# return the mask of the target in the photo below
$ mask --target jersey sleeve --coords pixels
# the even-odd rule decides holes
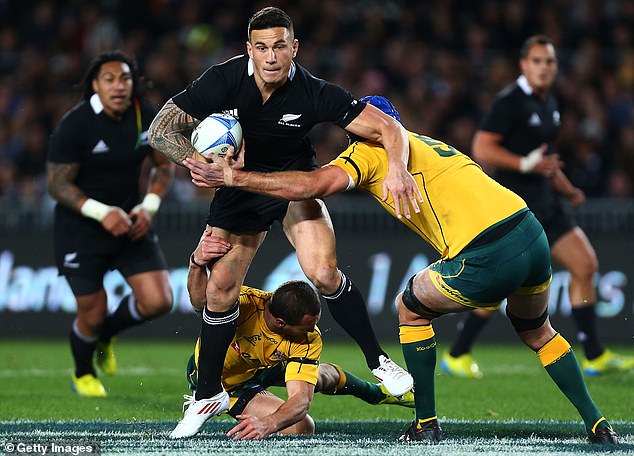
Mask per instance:
[[[230,79],[220,66],[214,65],[205,71],[199,78],[194,81],[181,92],[172,98],[173,102],[182,110],[196,119],[201,120],[205,118],[210,114],[221,111],[227,95],[230,91]]]
[[[292,344],[290,354],[286,368],[285,375],[285,382],[296,380],[303,381],[315,385],[317,384],[319,362],[323,346],[320,332],[317,330],[308,335],[308,341],[303,344]]]
[[[75,119],[69,116],[65,116],[62,120],[51,136],[49,146],[47,160],[53,163],[80,163],[82,156],[82,149],[81,145],[78,141],[77,128],[74,121]]]
[[[513,115],[517,108],[513,106],[511,98],[507,96],[508,97],[500,97],[495,100],[490,111],[484,116],[480,126],[480,130],[496,133],[504,136],[508,133],[513,123]]]
[[[387,156],[384,150],[380,149],[381,156],[376,149],[365,142],[356,142],[351,145],[336,158],[326,165],[329,166],[336,166],[344,170],[350,177],[354,183],[355,187],[361,186],[375,182],[377,178],[378,169],[383,160],[387,161]]]
[[[340,127],[344,128],[357,117],[364,108],[365,104],[359,102],[345,89],[335,84],[321,80],[321,85],[320,92],[316,98],[317,104],[316,109],[324,118],[330,120]]]

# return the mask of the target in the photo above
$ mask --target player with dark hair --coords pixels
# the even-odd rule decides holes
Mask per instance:
[[[569,292],[572,314],[585,355],[582,367],[586,375],[597,375],[612,371],[627,371],[634,368],[634,358],[618,355],[603,347],[597,331],[595,308],[597,297],[594,280],[598,267],[596,253],[584,232],[575,222],[569,206],[577,207],[584,203],[585,196],[582,190],[572,185],[560,168],[559,157],[551,152],[560,124],[560,114],[557,101],[552,91],[558,68],[555,46],[551,39],[543,35],[535,35],[526,40],[520,51],[521,76],[499,93],[490,111],[485,117],[473,140],[473,158],[480,163],[494,168],[494,179],[521,196],[543,226],[550,245],[552,258],[570,272]],[[494,313],[486,310],[477,310],[468,315],[461,323],[458,336],[449,352],[444,353],[441,365],[444,371],[453,375],[469,377],[482,377],[481,372],[470,354],[473,343]]]
[[[93,367],[93,356],[97,351],[97,363],[103,373],[111,376],[117,370],[112,343],[114,336],[125,329],[169,312],[172,306],[172,293],[165,259],[151,226],[151,220],[171,182],[175,166],[161,154],[152,150],[147,144],[147,130],[156,111],[143,97],[143,89],[134,60],[119,51],[101,53],[91,63],[83,80],[83,100],[64,116],[51,138],[47,164],[48,190],[57,203],[55,210],[55,258],[60,274],[65,276],[77,302],[77,315],[70,333],[70,343],[75,366],[72,382],[73,389],[82,396],[103,397],[107,394]],[[132,289],[132,293],[123,298],[114,312],[108,316],[107,298],[103,285],[104,274],[110,269],[118,269]],[[139,191],[140,167],[147,156],[154,162],[147,191],[142,200]]]
[[[434,373],[436,361],[436,342],[431,320],[445,314],[466,311],[476,308],[496,309],[507,298],[507,314],[520,339],[535,352],[544,368],[581,415],[591,442],[617,444],[617,436],[595,405],[588,392],[574,354],[568,342],[552,328],[548,318],[548,299],[551,276],[551,264],[548,244],[542,227],[521,198],[486,175],[476,163],[450,145],[424,135],[408,132],[410,148],[409,169],[425,196],[419,212],[401,221],[436,249],[442,258],[414,275],[397,298],[400,327],[399,336],[406,363],[415,380],[416,419],[402,437],[403,441],[441,441],[443,436],[437,419],[434,392]],[[263,173],[233,169],[229,159],[214,158],[214,163],[202,163],[189,159],[185,161],[195,184],[202,187],[230,186],[291,200],[324,197],[356,187],[364,189],[392,215],[396,214],[393,200],[381,199],[381,187],[387,171],[387,159],[381,144],[373,141],[356,141],[328,165],[310,172],[298,171]],[[383,97],[373,96],[363,99],[399,120],[398,111]],[[244,150],[238,157],[246,159]]]
[[[189,132],[211,113],[226,111],[238,118],[250,152],[245,165],[247,169],[265,172],[280,170],[309,170],[317,167],[314,150],[307,136],[314,125],[327,120],[355,134],[381,141],[387,152],[389,168],[384,187],[384,195],[391,194],[396,202],[396,214],[409,216],[410,203],[416,211],[420,193],[406,167],[408,148],[406,132],[398,122],[376,109],[369,109],[341,87],[316,78],[294,61],[299,46],[291,20],[281,9],[268,7],[256,12],[249,21],[246,47],[247,53],[211,67],[202,76],[165,104],[150,127],[150,143],[179,165],[187,157],[202,158],[190,144]],[[214,265],[207,282],[205,306],[202,312],[199,380],[194,407],[205,408],[208,401],[224,402],[225,393],[220,382],[222,363],[226,349],[233,337],[239,313],[237,298],[249,265],[274,221],[281,222],[286,236],[294,247],[302,270],[324,297],[334,318],[360,346],[371,370],[392,394],[402,395],[412,387],[412,377],[392,361],[382,349],[372,329],[363,297],[352,281],[337,268],[335,238],[330,217],[323,202],[316,199],[292,203],[235,189],[219,189],[211,203],[207,224],[215,234],[228,240],[233,248]],[[191,261],[199,264],[199,258],[192,254]]]
[[[308,413],[314,392],[338,395],[353,395],[371,404],[390,404],[413,407],[413,394],[409,391],[401,399],[388,394],[382,385],[363,381],[335,364],[319,364],[322,347],[321,334],[316,326],[321,314],[321,304],[318,296],[309,283],[302,281],[290,281],[281,285],[272,293],[243,286],[238,300],[240,308],[236,333],[223,360],[222,383],[228,394],[224,403],[208,405],[225,411],[240,422],[227,433],[237,439],[263,439],[273,433],[288,434],[312,434],[316,426]],[[213,261],[230,250],[231,245],[214,236],[209,228],[203,235],[196,250],[197,257],[204,263]],[[215,413],[199,413],[191,406],[195,400],[193,396],[185,395],[187,408],[184,418],[169,436],[175,438],[190,436],[191,422],[197,421],[197,431]],[[203,268],[190,264],[188,280],[191,299],[199,302],[206,300],[207,267]],[[193,393],[197,388],[200,339],[188,364],[187,377]],[[286,386],[288,397],[286,401],[266,390],[270,386]]]

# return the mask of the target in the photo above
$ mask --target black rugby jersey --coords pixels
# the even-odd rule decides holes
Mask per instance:
[[[501,145],[516,155],[526,156],[531,151],[545,142],[550,147],[546,154],[551,152],[560,124],[560,115],[557,101],[551,92],[544,101],[533,93],[525,77],[521,75],[515,82],[506,87],[497,95],[491,110],[483,119],[480,129],[499,134],[503,136]],[[517,171],[496,169],[495,178],[503,185],[517,193],[524,198],[531,209],[540,205],[549,204],[555,196],[547,177],[534,174],[521,174]]]
[[[87,196],[106,204],[120,207],[128,213],[140,200],[139,181],[142,162],[151,151],[147,139],[147,130],[157,111],[150,103],[142,100],[136,105],[132,102],[120,121],[114,120],[105,113],[98,95],[94,94],[89,101],[82,101],[65,115],[51,137],[47,161],[55,163],[79,163],[80,167],[75,183]]]
[[[275,91],[264,104],[253,74],[253,65],[248,55],[241,55],[211,67],[182,92],[173,97],[174,103],[181,109],[195,118],[201,120],[211,113],[227,111],[239,119],[246,143],[245,170],[269,171],[294,169],[307,170],[316,168],[315,153],[307,135],[313,126],[320,122],[331,121],[344,129],[363,109],[365,104],[357,102],[347,90],[313,76],[305,69],[293,61],[286,84]]]

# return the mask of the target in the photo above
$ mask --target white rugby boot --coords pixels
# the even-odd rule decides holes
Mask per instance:
[[[230,398],[227,392],[223,390],[213,397],[199,400],[195,400],[195,395],[184,395],[185,401],[183,405],[184,416],[179,422],[169,436],[172,439],[179,439],[193,436],[198,433],[205,422],[210,418],[218,415],[227,410],[230,404]]]
[[[389,358],[381,354],[379,357],[380,366],[371,371],[373,375],[377,378],[389,393],[394,396],[398,397],[402,396],[413,388],[414,381],[411,375]]]

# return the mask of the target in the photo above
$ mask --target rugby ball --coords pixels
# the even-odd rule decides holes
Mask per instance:
[[[223,113],[215,113],[206,117],[193,131],[191,137],[191,143],[198,152],[205,157],[209,157],[213,155],[220,156],[225,156],[230,146],[234,146],[236,153],[239,151],[242,141],[242,129],[240,124],[237,119],[229,114]]]

